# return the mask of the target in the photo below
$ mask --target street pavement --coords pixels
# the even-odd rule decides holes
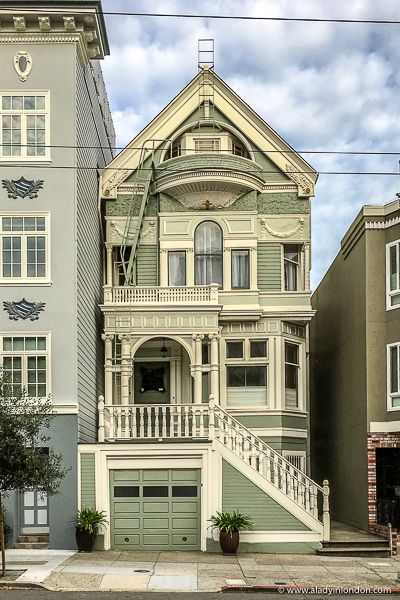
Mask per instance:
[[[338,587],[346,594],[379,593],[400,588],[399,578],[400,562],[399,558],[325,557],[316,555],[262,554],[245,553],[234,556],[198,552],[136,551],[106,551],[89,553],[37,550],[7,550],[8,570],[26,571],[14,580],[18,585],[41,584],[52,591],[101,592],[117,591],[126,592],[163,592],[163,600],[166,592],[216,592],[243,588],[248,590],[253,586],[272,588],[284,593],[293,588],[314,588],[313,595],[325,592],[324,596],[333,595]]]

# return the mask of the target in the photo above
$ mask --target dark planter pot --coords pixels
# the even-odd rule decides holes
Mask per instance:
[[[76,531],[75,535],[76,539],[76,543],[79,551],[88,552],[92,552],[96,541],[97,535],[97,531],[91,532],[76,526]]]
[[[222,552],[225,554],[236,554],[239,544],[239,532],[235,532],[229,533],[222,531],[220,531],[219,536],[219,540]]]

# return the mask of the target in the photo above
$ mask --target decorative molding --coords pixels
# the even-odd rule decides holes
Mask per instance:
[[[38,19],[39,26],[40,30],[44,32],[52,30],[51,29],[51,24],[50,17],[48,16],[39,16]]]
[[[28,196],[30,199],[34,199],[38,197],[39,190],[43,188],[44,180],[26,180],[23,176],[18,180],[2,180],[2,185],[7,191],[9,198],[15,199],[18,197],[24,198]]]
[[[260,227],[265,231],[261,231],[261,235],[260,237],[265,239],[265,232],[268,232],[271,236],[281,239],[285,239],[291,237],[300,231],[300,235],[303,235],[304,231],[304,225],[305,221],[303,217],[299,219],[297,225],[293,229],[286,231],[282,232],[273,230],[268,224],[266,219],[262,218],[260,221]]]
[[[13,18],[14,26],[17,31],[22,32],[26,31],[26,26],[25,17],[23,16],[14,16]]]
[[[393,218],[386,221],[369,221],[365,222],[365,229],[367,230],[386,229],[396,225],[400,223],[400,216],[398,216]]]
[[[126,169],[116,170],[116,171],[104,185],[103,188],[103,196],[107,197],[110,196],[112,191],[121,183],[127,178],[131,171]]]
[[[72,16],[64,16],[63,18],[65,30],[69,32],[72,32],[76,30],[75,18]]]
[[[9,313],[9,319],[15,321],[20,319],[25,320],[29,318],[32,322],[39,319],[39,313],[44,310],[46,303],[40,302],[36,302],[38,303],[28,301],[24,298],[18,302],[4,301],[3,306],[4,310]]]
[[[113,333],[105,333],[101,334],[102,341],[113,341],[115,336],[114,335]]]
[[[89,60],[89,52],[88,47],[81,33],[67,34],[54,33],[50,32],[37,33],[33,32],[18,36],[14,33],[6,32],[0,32],[0,44],[41,44],[58,43],[62,44],[69,43],[76,43],[78,48],[79,56],[83,63],[86,64]]]
[[[297,183],[300,189],[301,195],[308,196],[312,194],[312,190],[313,188],[312,184],[303,174],[299,172],[297,168],[291,164],[287,163],[285,166],[285,170],[287,174],[291,179]]]
[[[32,57],[28,52],[24,51],[20,51],[14,55],[14,67],[18,75],[21,82],[25,82],[30,74],[32,67]]]
[[[152,244],[156,243],[156,233],[155,220],[150,220],[146,229],[144,226],[140,236],[140,238],[141,242],[145,244]]]

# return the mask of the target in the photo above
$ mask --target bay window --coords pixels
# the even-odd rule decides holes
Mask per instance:
[[[291,409],[299,407],[300,363],[299,360],[299,346],[296,344],[285,342],[285,408]]]

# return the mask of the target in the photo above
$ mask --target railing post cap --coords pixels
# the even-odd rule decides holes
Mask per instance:
[[[325,486],[329,486],[329,481],[326,479],[323,480],[323,485]]]
[[[103,395],[99,395],[98,402],[98,404],[100,404],[104,403],[104,397]]]
[[[215,404],[215,398],[213,394],[210,394],[209,397],[209,404],[210,406],[214,406]]]

